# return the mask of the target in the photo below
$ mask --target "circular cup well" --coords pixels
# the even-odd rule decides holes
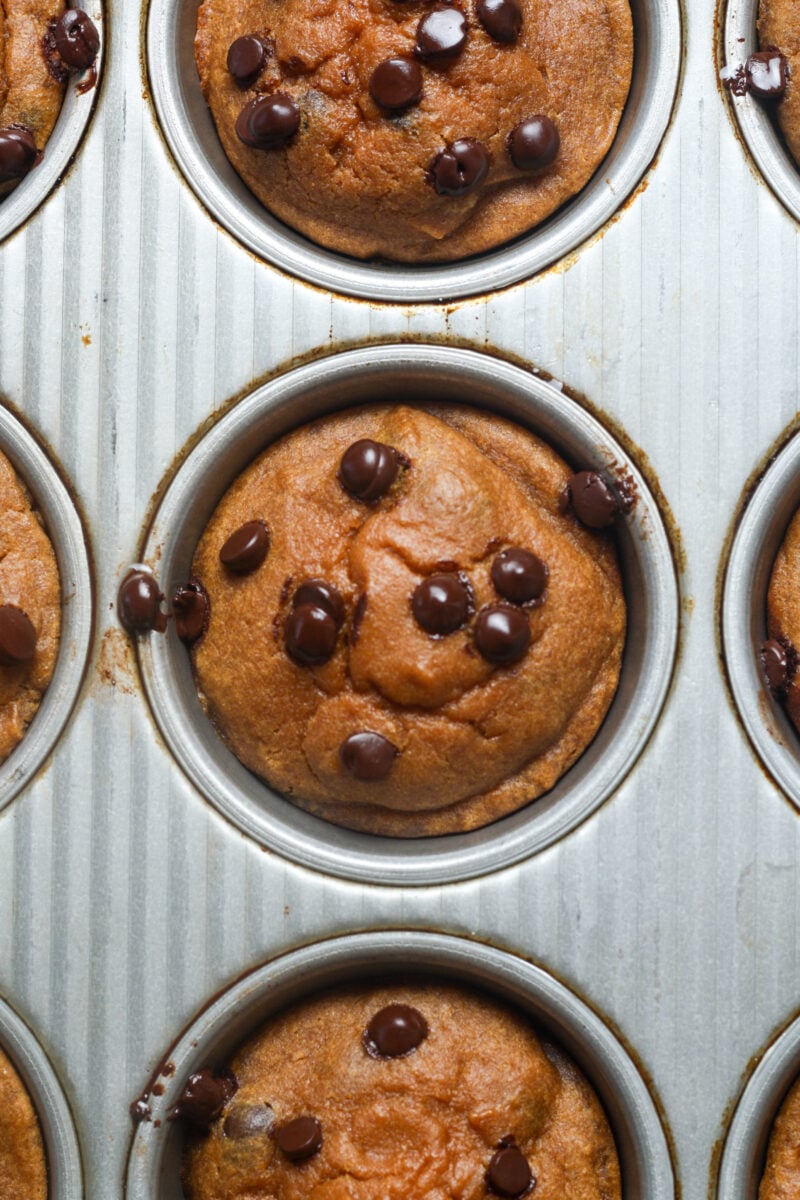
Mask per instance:
[[[177,1125],[165,1119],[192,1073],[207,1064],[222,1066],[240,1043],[277,1011],[318,990],[370,977],[389,978],[397,974],[439,978],[484,990],[519,1008],[569,1053],[595,1088],[610,1122],[620,1158],[624,1200],[673,1200],[674,1182],[667,1143],[653,1100],[630,1056],[600,1018],[573,993],[540,968],[510,954],[483,945],[436,933],[414,932],[388,932],[345,936],[293,952],[261,967],[234,985],[198,1017],[166,1056],[176,1069],[169,1077],[159,1077],[164,1093],[150,1098],[152,1120],[139,1125],[133,1139],[127,1174],[127,1200],[183,1200],[180,1179],[181,1134]]]
[[[475,351],[439,346],[384,345],[349,351],[300,367],[258,389],[221,419],[188,456],[165,493],[147,537],[144,560],[155,565],[165,594],[187,579],[197,542],[223,492],[259,451],[292,428],[328,412],[396,394],[409,403],[448,398],[498,412],[539,434],[571,463],[623,472],[633,480],[639,498],[631,514],[619,523],[618,542],[628,607],[628,634],[619,689],[599,734],[580,759],[546,796],[506,818],[470,833],[410,840],[357,834],[305,813],[268,788],[227,750],[198,703],[189,657],[174,631],[140,640],[140,662],[146,691],[165,740],[192,781],[224,815],[260,842],[294,861],[336,875],[384,884],[436,884],[482,874],[520,860],[554,842],[595,810],[620,782],[643,749],[659,715],[671,677],[678,630],[678,592],[670,545],[655,501],[635,465],[601,424],[554,386],[520,368]]]
[[[617,135],[609,153],[585,188],[540,227],[503,247],[458,263],[419,267],[360,261],[321,248],[273,217],[246,187],[225,156],[210,112],[202,94],[193,51],[198,0],[150,0],[147,45],[150,87],[166,141],[191,187],[216,220],[256,254],[285,271],[330,291],[376,300],[413,303],[443,301],[499,289],[532,276],[573,250],[602,227],[625,201],[651,165],[669,123],[674,102],[681,62],[681,21],[679,0],[631,0],[635,31],[634,71],[630,95]]]

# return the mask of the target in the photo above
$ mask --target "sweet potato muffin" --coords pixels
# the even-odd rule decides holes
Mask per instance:
[[[5,457],[0,453],[0,763],[4,761],[19,742],[36,711],[54,670],[60,636],[60,579],[53,549],[24,486]]]
[[[316,997],[274,1018],[235,1055],[230,1072],[216,1078],[207,1070],[190,1079],[187,1107],[179,1103],[178,1112],[208,1129],[189,1138],[184,1160],[186,1200],[434,1200],[533,1195],[542,1200],[616,1200],[620,1195],[620,1172],[612,1133],[598,1100],[577,1068],[560,1050],[543,1042],[523,1016],[487,997],[446,985],[421,984],[356,988]]]
[[[408,0],[203,0],[198,13],[196,55],[201,83],[226,154],[249,188],[277,217],[322,245],[361,258],[376,256],[406,262],[452,261],[498,245],[538,225],[587,183],[611,146],[629,91],[633,52],[630,0],[456,0],[449,4]]]
[[[38,1121],[29,1096],[21,1080],[3,1052],[0,1049],[0,1196],[5,1200],[47,1200],[47,1175],[44,1151]]]
[[[385,404],[347,410],[299,428],[261,453],[224,495],[198,545],[190,584],[178,588],[173,601],[179,635],[191,644],[199,694],[219,733],[244,764],[295,803],[338,824],[374,833],[415,837],[475,828],[514,810],[548,790],[592,741],[617,687],[625,629],[625,607],[613,538],[584,524],[611,525],[617,504],[601,477],[585,472],[576,477],[552,449],[524,429],[484,412],[448,404],[417,408]]]
[[[761,85],[757,79],[755,90],[752,81],[752,59],[749,64],[750,89],[767,100],[774,99],[776,103],[776,116],[792,155],[800,164],[800,87],[797,82],[800,69],[800,10],[795,0],[760,0],[758,28],[761,54],[753,57],[757,66],[761,66]]]
[[[759,1189],[758,1200],[795,1200],[800,1193],[800,1080],[791,1089],[780,1109],[771,1133],[768,1148],[766,1165]]]

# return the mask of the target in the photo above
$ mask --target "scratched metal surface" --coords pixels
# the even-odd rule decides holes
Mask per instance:
[[[28,224],[0,246],[0,393],[52,447],[87,519],[97,590],[95,648],[78,706],[47,765],[0,816],[0,993],[34,1030],[59,1076],[77,1123],[89,1200],[119,1198],[131,1132],[127,1108],[166,1048],[211,994],[273,954],[333,933],[385,925],[448,931],[478,937],[533,958],[598,1007],[634,1050],[660,1098],[674,1142],[676,1175],[685,1198],[706,1195],[716,1146],[750,1060],[797,1008],[800,818],[757,764],[731,708],[717,656],[715,586],[724,540],[746,481],[797,410],[799,227],[750,166],[716,84],[713,0],[693,0],[685,14],[686,56],[676,116],[645,187],[600,237],[557,268],[511,290],[451,306],[387,307],[333,297],[287,278],[254,258],[214,225],[171,163],[142,88],[139,5],[111,0],[105,80],[91,129],[66,180]],[[181,446],[234,396],[294,357],[367,339],[408,337],[456,339],[520,356],[584,394],[645,452],[672,508],[684,546],[682,651],[672,692],[653,738],[630,776],[598,812],[558,844],[515,867],[462,884],[403,889],[346,883],[288,864],[237,833],[194,791],[160,742],[111,609],[120,572],[136,555],[150,502]]]

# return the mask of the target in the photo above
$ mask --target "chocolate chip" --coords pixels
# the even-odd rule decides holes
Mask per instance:
[[[520,170],[531,171],[541,170],[551,165],[558,155],[560,144],[560,135],[557,127],[552,119],[546,115],[540,114],[524,120],[517,124],[508,136],[507,145],[512,162]]]
[[[368,782],[381,781],[388,776],[399,753],[398,749],[386,738],[377,732],[364,731],[349,736],[342,744],[339,751],[341,763],[347,772],[357,780]]]
[[[485,607],[478,615],[475,628],[475,644],[483,658],[495,665],[509,665],[521,659],[529,647],[531,638],[527,616],[520,609],[503,604]]]
[[[412,596],[412,609],[414,617],[423,630],[432,635],[444,636],[462,627],[469,617],[472,605],[472,592],[466,577],[455,574],[440,573],[428,577],[417,586]]]
[[[745,69],[746,88],[757,98],[767,100],[777,100],[784,96],[788,80],[788,60],[776,47],[770,47],[765,50],[754,53],[748,58]]]
[[[477,13],[479,21],[489,35],[496,41],[507,44],[513,44],[518,40],[522,26],[522,11],[518,0],[479,0],[477,7]]]
[[[760,654],[762,664],[769,687],[777,695],[784,695],[789,679],[789,666],[787,653],[783,645],[775,639],[769,639],[762,644]]]
[[[534,1182],[528,1161],[515,1144],[501,1145],[490,1161],[487,1173],[487,1184],[497,1194],[504,1197],[519,1197],[528,1192]]]
[[[275,1126],[275,1115],[271,1106],[264,1104],[251,1105],[245,1104],[238,1104],[233,1107],[226,1117],[223,1126],[223,1133],[229,1140],[243,1140],[271,1134]]]
[[[143,634],[153,630],[163,632],[166,628],[166,617],[161,611],[160,604],[163,599],[163,595],[153,575],[149,572],[134,568],[123,578],[118,591],[117,604],[118,616],[123,626],[134,635]]]
[[[286,93],[279,92],[269,95],[257,96],[242,109],[236,121],[235,128],[240,140],[250,147],[258,149],[271,149],[281,147],[295,135],[300,125],[300,110],[294,99]]]
[[[422,1014],[410,1005],[396,1003],[387,1006],[377,1012],[371,1019],[362,1036],[362,1042],[366,1050],[371,1056],[388,1059],[406,1056],[415,1050],[428,1035],[428,1025]]]
[[[79,8],[71,8],[66,10],[53,26],[53,35],[58,55],[66,66],[75,71],[83,71],[92,66],[99,50],[100,40],[98,30],[86,12]]]
[[[453,58],[462,52],[467,40],[467,24],[465,16],[458,8],[443,4],[436,4],[421,19],[417,27],[415,51],[416,55],[424,61],[432,61]]]
[[[194,580],[186,584],[179,585],[174,592],[172,602],[175,619],[175,626],[178,637],[187,644],[195,643],[207,630],[210,614],[210,604],[207,592],[199,581]]]
[[[238,1084],[234,1076],[227,1072],[216,1074],[209,1067],[205,1067],[190,1076],[177,1103],[168,1116],[170,1120],[182,1118],[201,1128],[207,1127],[220,1116],[224,1108],[238,1089]]]
[[[278,1147],[290,1161],[302,1161],[313,1156],[321,1149],[323,1141],[322,1128],[318,1120],[311,1116],[301,1116],[279,1127],[275,1134],[275,1139]]]
[[[344,603],[340,594],[334,586],[321,579],[314,578],[303,583],[296,590],[293,597],[293,608],[298,608],[308,604],[322,609],[332,617],[338,628],[344,619]]]
[[[33,658],[36,649],[37,633],[27,614],[15,605],[5,604],[0,606],[0,664],[9,667],[16,667],[28,662]]]
[[[11,126],[0,130],[0,184],[21,179],[29,173],[36,163],[38,157],[38,153],[32,133],[26,128],[19,126]]]
[[[457,140],[438,153],[430,165],[428,177],[439,195],[460,196],[467,194],[481,183],[488,173],[490,161],[489,153],[485,146],[475,139],[467,138]]]
[[[247,574],[253,572],[264,562],[270,547],[269,529],[263,520],[257,519],[245,523],[232,533],[225,542],[219,553],[220,562],[231,571],[240,574]]]
[[[398,469],[398,456],[393,447],[368,439],[361,439],[350,446],[345,452],[341,460],[338,475],[342,487],[353,497],[365,503],[373,503],[383,496],[390,488],[396,477]]]
[[[321,665],[328,661],[335,653],[337,638],[337,624],[329,612],[315,604],[303,604],[294,609],[287,619],[285,631],[285,644],[288,655],[298,664],[304,666]]]
[[[388,110],[398,110],[406,108],[419,102],[422,94],[422,74],[419,65],[411,59],[403,57],[395,57],[382,61],[371,74],[369,85],[370,94],[377,105]]]
[[[541,597],[547,585],[548,571],[546,564],[533,553],[521,547],[508,547],[494,558],[491,569],[491,580],[499,595],[515,604],[524,605],[535,601]]]
[[[269,58],[268,48],[263,39],[255,35],[245,35],[238,38],[230,45],[227,55],[227,69],[239,85],[246,86],[253,82]]]
[[[611,526],[619,510],[619,502],[602,476],[593,471],[582,471],[570,477],[567,482],[564,493],[566,506],[571,508],[575,515],[583,524],[592,529],[603,529]]]

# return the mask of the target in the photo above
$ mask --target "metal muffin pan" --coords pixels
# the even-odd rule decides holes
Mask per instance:
[[[679,0],[631,0],[635,31],[633,78],[628,102],[612,148],[584,189],[541,226],[509,244],[460,263],[419,267],[359,261],[321,248],[273,217],[248,189],[226,158],[200,87],[193,48],[198,0],[150,0],[147,31],[148,75],[153,98],[166,141],[190,186],[215,219],[253,252],[282,270],[328,290],[372,300],[416,303],[454,299],[501,288],[530,277],[578,248],[612,218],[649,169],[670,121],[679,77],[681,56],[681,16]]]
[[[297,950],[266,964],[237,982],[198,1015],[165,1056],[175,1071],[158,1078],[164,1093],[150,1097],[151,1120],[140,1123],[133,1138],[127,1173],[127,1200],[183,1200],[180,1182],[181,1128],[166,1119],[191,1074],[208,1063],[221,1067],[240,1044],[273,1014],[314,992],[368,978],[384,980],[401,975],[445,980],[484,990],[520,1009],[572,1056],[597,1091],[614,1133],[621,1164],[623,1200],[673,1200],[675,1189],[668,1144],[652,1097],[630,1056],[601,1018],[572,992],[539,967],[514,956],[476,942],[420,931],[396,931],[345,936]]]
[[[34,776],[50,754],[68,720],[82,683],[92,633],[93,607],[90,568],[81,520],[65,486],[44,452],[17,419],[0,405],[0,450],[8,459],[31,493],[35,507],[42,516],[56,556],[60,576],[62,604],[62,625],[59,649],[52,680],[33,719],[22,740],[0,767],[0,810],[9,803]]]
[[[344,830],[293,806],[242,766],[217,735],[197,700],[189,657],[173,628],[139,640],[139,657],[146,691],[162,734],[193,783],[239,828],[295,862],[342,877],[380,883],[419,885],[448,882],[497,870],[548,846],[588,817],[621,782],[646,744],[659,715],[672,674],[679,624],[678,591],[670,543],[657,506],[633,460],[594,417],[548,382],[516,366],[469,350],[433,345],[389,345],[332,355],[280,376],[233,407],[198,444],[178,470],[156,513],[143,550],[143,561],[157,567],[160,586],[169,597],[177,584],[188,579],[195,546],[221,495],[257,453],[295,426],[345,406],[400,397],[407,403],[450,398],[499,413],[527,427],[547,441],[578,469],[595,468],[632,477],[638,498],[629,517],[618,521],[618,543],[628,609],[628,633],[619,688],[602,728],[582,756],[549,793],[516,813],[470,833],[417,839],[379,837]]]
[[[80,1149],[71,1112],[54,1070],[43,1050],[29,1028],[11,1007],[0,996],[0,1046],[12,1063],[29,1093],[39,1120],[46,1155],[48,1174],[48,1200],[80,1200],[84,1195]]]
[[[64,175],[77,152],[93,113],[102,79],[105,40],[103,7],[100,0],[76,0],[68,6],[85,9],[97,27],[101,41],[96,61],[97,83],[82,95],[78,89],[75,74],[69,77],[61,110],[40,162],[5,199],[0,200],[0,243],[21,226],[45,200]],[[84,76],[77,76],[77,82],[83,81]]]

